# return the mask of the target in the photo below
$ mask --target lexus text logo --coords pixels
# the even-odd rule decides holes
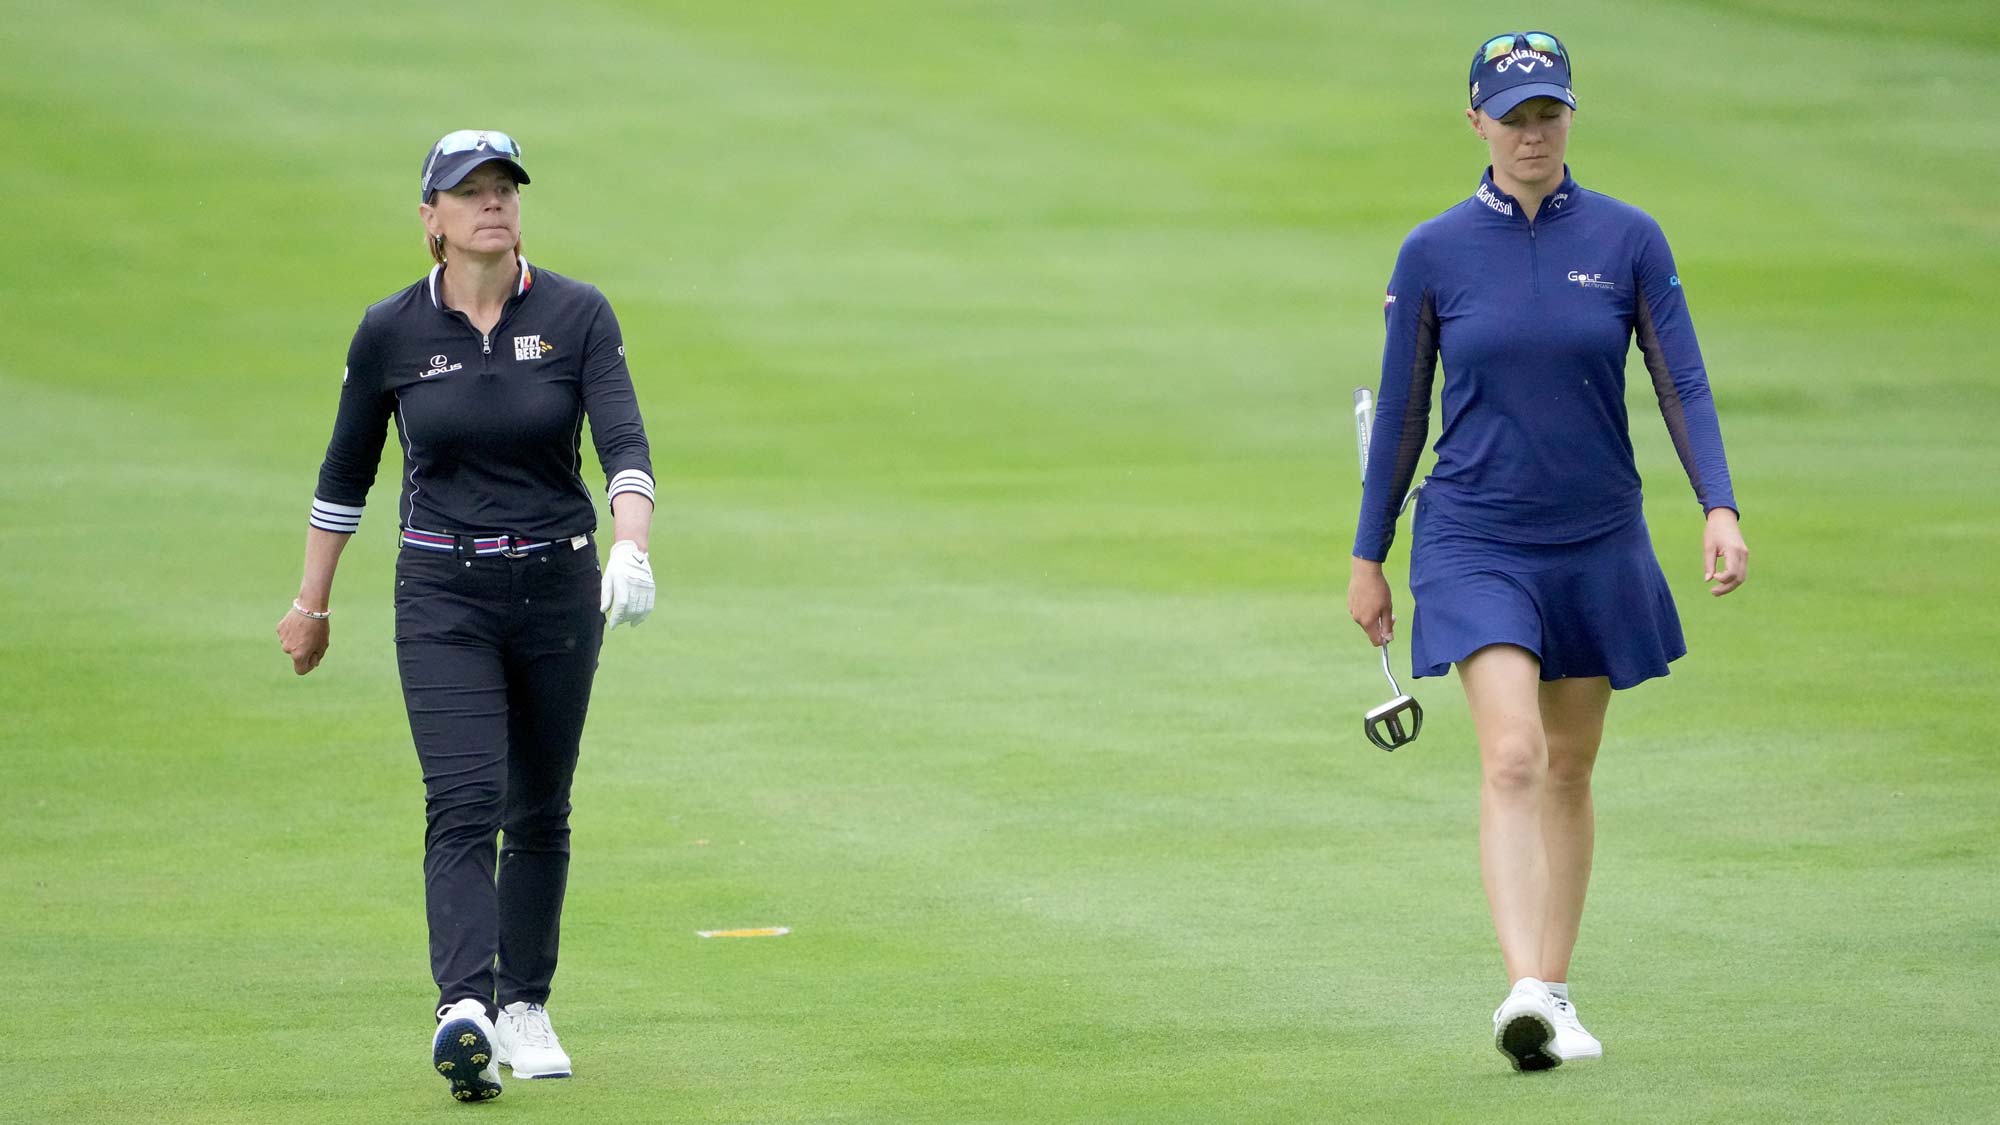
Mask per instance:
[[[429,370],[419,371],[419,378],[427,379],[434,376],[459,370],[463,367],[463,363],[452,363],[445,354],[439,353],[429,358]]]

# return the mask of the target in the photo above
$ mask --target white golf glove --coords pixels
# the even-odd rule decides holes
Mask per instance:
[[[637,626],[649,616],[655,601],[655,582],[646,554],[631,540],[618,540],[612,547],[603,570],[601,587],[600,610],[605,614],[608,627],[613,629],[622,624]]]

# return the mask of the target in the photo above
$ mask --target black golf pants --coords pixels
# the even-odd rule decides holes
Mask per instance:
[[[494,1008],[520,1000],[546,1003],[556,966],[569,854],[570,789],[603,632],[596,551],[587,538],[579,548],[566,539],[528,555],[475,557],[404,547],[396,565],[395,637],[405,702],[426,788],[425,885],[431,966],[442,1006],[470,996]]]

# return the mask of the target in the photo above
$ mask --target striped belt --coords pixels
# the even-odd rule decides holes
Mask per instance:
[[[452,554],[459,557],[478,557],[498,555],[518,557],[554,546],[552,541],[532,540],[517,536],[507,535],[478,536],[428,532],[404,527],[401,540],[402,546]]]

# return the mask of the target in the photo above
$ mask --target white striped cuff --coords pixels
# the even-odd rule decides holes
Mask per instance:
[[[654,501],[655,483],[651,475],[640,469],[626,469],[615,474],[609,481],[607,503],[621,493],[631,492],[641,495],[650,502]]]
[[[363,506],[352,506],[332,503],[314,497],[309,522],[310,526],[326,531],[341,534],[353,534],[357,531],[363,512]]]

